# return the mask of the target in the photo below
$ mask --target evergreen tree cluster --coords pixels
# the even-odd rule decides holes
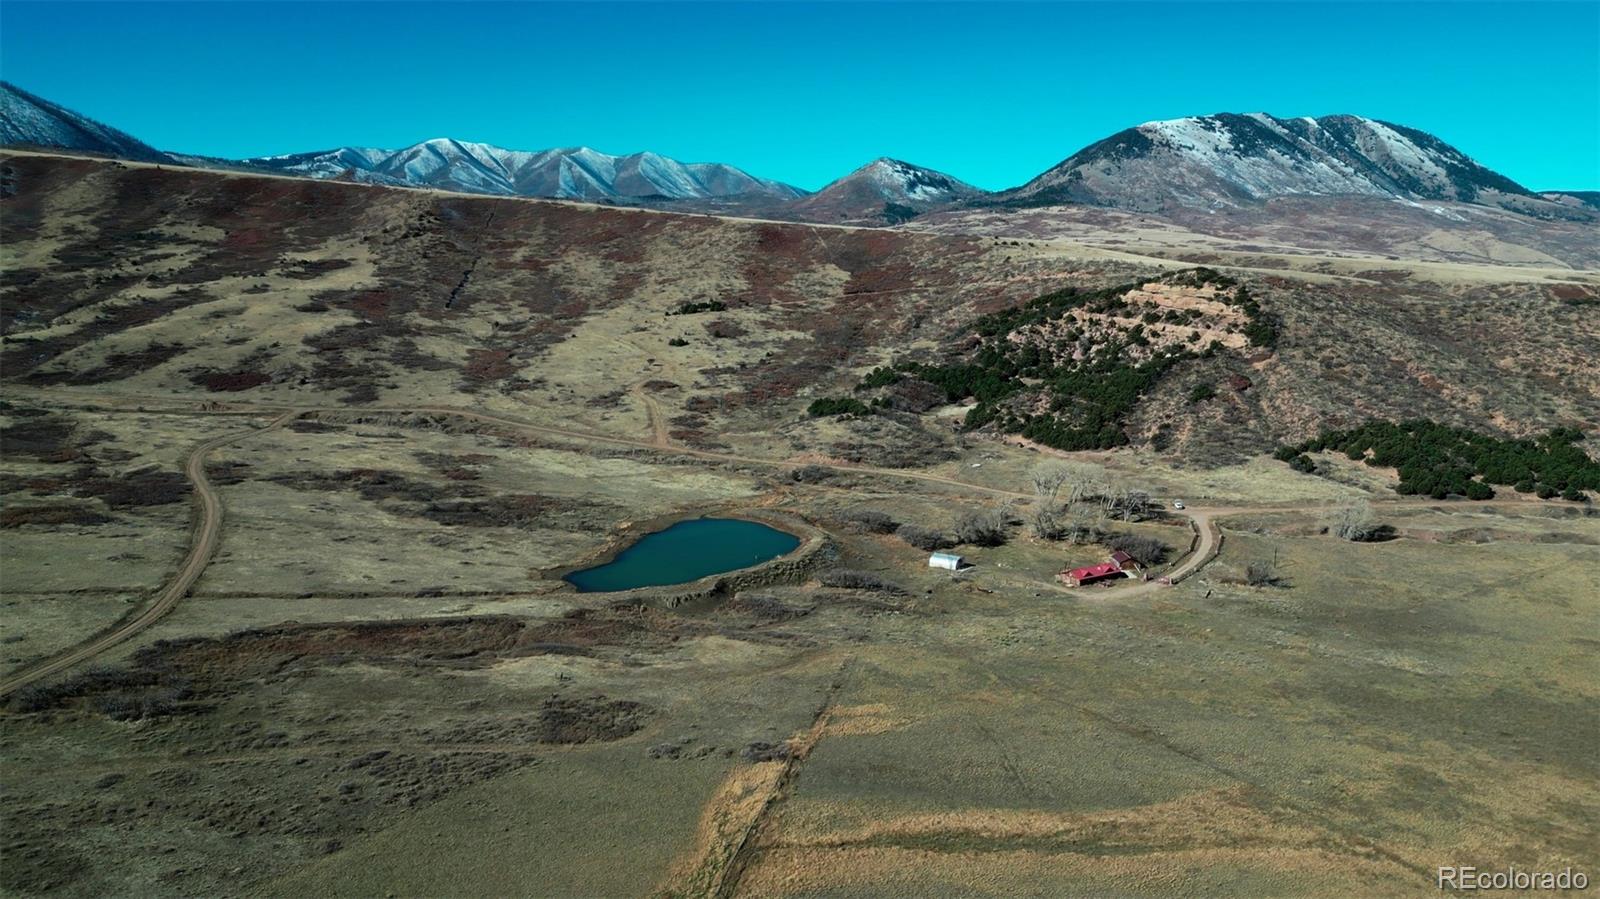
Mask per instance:
[[[807,410],[807,414],[811,417],[824,417],[844,415],[861,415],[870,414],[871,410],[869,406],[854,398],[841,398],[825,397],[812,401]]]
[[[1264,311],[1246,287],[1241,286],[1236,293],[1235,304],[1239,306],[1249,319],[1242,332],[1253,346],[1269,349],[1275,348],[1278,340],[1278,328],[1275,318]]]
[[[1175,364],[1196,354],[1186,349],[1166,350],[1139,364],[1129,360],[1128,347],[1148,344],[1138,326],[1128,333],[1093,348],[1084,358],[1059,364],[1033,344],[1016,345],[1005,339],[1012,330],[1059,316],[1069,309],[1083,307],[1099,312],[1113,311],[1123,302],[1121,296],[1138,285],[1129,285],[1101,291],[1081,292],[1071,288],[1046,295],[1025,305],[979,318],[974,328],[987,339],[969,359],[942,365],[906,361],[870,372],[857,387],[858,391],[889,385],[906,375],[932,383],[944,391],[948,401],[978,400],[963,422],[967,431],[994,424],[1008,433],[1016,433],[1049,446],[1071,450],[1110,448],[1128,442],[1121,423],[1141,397]],[[1042,389],[1049,398],[1048,412],[1019,415],[1005,408],[1004,402],[1023,391]],[[1061,352],[1059,357],[1072,360],[1071,352]]]
[[[1106,449],[1128,442],[1122,424],[1143,394],[1153,387],[1171,368],[1186,359],[1212,355],[1220,348],[1215,342],[1205,348],[1167,348],[1140,362],[1133,362],[1131,348],[1151,345],[1142,323],[1092,347],[1078,328],[1066,328],[1055,347],[1042,347],[1032,342],[1014,343],[1007,338],[1020,329],[1055,321],[1074,309],[1102,315],[1128,311],[1126,296],[1146,282],[1136,282],[1097,290],[1070,287],[1040,296],[1019,306],[984,315],[972,324],[982,343],[966,358],[938,365],[908,361],[873,369],[854,388],[858,392],[890,386],[909,376],[931,383],[944,392],[948,402],[977,400],[962,425],[968,431],[991,425],[1062,450]],[[1166,283],[1192,287],[1211,285],[1224,289],[1236,287],[1238,282],[1204,267],[1163,276]],[[1018,413],[1006,402],[1015,396],[1042,391],[1049,409],[1038,413]],[[1258,339],[1276,341],[1276,333],[1259,305],[1242,287],[1236,292],[1253,324],[1266,322],[1271,335]],[[1191,313],[1177,313],[1176,317],[1192,321]],[[1157,320],[1173,319],[1171,311]]]
[[[1600,491],[1600,463],[1589,457],[1578,444],[1584,433],[1574,428],[1558,428],[1536,438],[1503,439],[1423,420],[1401,422],[1373,421],[1351,430],[1331,430],[1298,445],[1281,447],[1275,456],[1300,471],[1310,472],[1316,470],[1308,452],[1337,451],[1373,466],[1397,468],[1400,480],[1397,493],[1427,495],[1440,500],[1450,495],[1463,495],[1470,499],[1490,499],[1495,495],[1491,485],[1514,486],[1518,491],[1578,501],[1585,498],[1585,491]]]

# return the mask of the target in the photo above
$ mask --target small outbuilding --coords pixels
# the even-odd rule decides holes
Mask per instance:
[[[1121,570],[1130,572],[1138,570],[1140,567],[1139,563],[1129,554],[1125,551],[1117,550],[1110,555],[1110,562],[1114,564]]]
[[[928,564],[929,568],[940,568],[954,571],[962,568],[966,563],[962,556],[953,553],[933,552],[929,558]]]

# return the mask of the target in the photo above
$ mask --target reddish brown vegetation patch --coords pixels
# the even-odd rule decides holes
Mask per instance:
[[[94,526],[113,522],[113,518],[84,505],[47,505],[49,506],[25,507],[9,506],[0,512],[0,528],[10,529],[33,525],[54,527],[61,526]]]
[[[706,324],[706,331],[711,337],[719,339],[727,339],[745,336],[749,332],[737,323],[729,320],[716,320]]]
[[[237,392],[247,390],[268,383],[272,380],[271,376],[259,371],[232,371],[228,372],[219,372],[199,373],[191,376],[191,382],[212,392]]]
[[[77,458],[81,455],[77,442],[73,440],[75,426],[70,420],[46,416],[38,416],[9,424],[0,430],[0,456],[14,458],[20,456],[33,458],[47,462],[66,462]]]
[[[350,301],[350,307],[369,320],[375,320],[388,318],[393,298],[387,290],[378,289],[359,292]]]
[[[103,476],[98,473],[77,482],[75,496],[98,498],[112,509],[121,509],[171,504],[187,500],[191,489],[186,478],[181,473],[147,470],[119,476]]]
[[[205,468],[208,480],[215,486],[229,486],[238,484],[248,480],[253,467],[248,463],[234,461],[210,462]]]
[[[326,274],[350,267],[352,263],[348,260],[343,259],[298,260],[285,268],[281,273],[287,277],[300,280],[314,280]]]
[[[678,632],[693,633],[695,628],[673,617],[644,610],[606,611],[578,610],[555,620],[528,620],[506,616],[494,616],[283,626],[243,631],[222,637],[161,641],[134,655],[136,669],[169,673],[199,685],[232,686],[246,680],[284,678],[297,671],[356,663],[389,667],[483,668],[507,659],[546,654],[589,655],[605,647],[664,648],[677,639]]]
[[[514,375],[518,369],[510,360],[510,351],[503,349],[474,349],[469,352],[468,360],[463,372],[469,382],[483,383],[501,380]]]
[[[123,379],[153,368],[184,353],[189,348],[181,344],[154,343],[142,350],[131,353],[112,353],[100,366],[81,372],[66,371],[46,372],[33,372],[28,379],[31,383],[44,384],[97,384]]]

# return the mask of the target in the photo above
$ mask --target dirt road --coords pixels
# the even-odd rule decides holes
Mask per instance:
[[[152,625],[173,609],[192,588],[207,566],[219,543],[223,512],[220,498],[205,474],[206,459],[216,449],[280,426],[301,415],[296,410],[281,414],[264,427],[218,437],[200,444],[189,455],[185,464],[185,474],[194,486],[198,514],[189,553],[173,578],[137,613],[83,643],[10,674],[0,684],[0,697],[71,668],[109,649]]]

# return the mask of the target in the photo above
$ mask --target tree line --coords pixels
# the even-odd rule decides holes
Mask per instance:
[[[1280,447],[1275,456],[1300,471],[1313,472],[1317,468],[1308,453],[1337,452],[1372,466],[1396,468],[1399,475],[1398,493],[1442,499],[1453,494],[1481,500],[1494,498],[1493,485],[1512,486],[1520,492],[1581,501],[1588,491],[1600,491],[1600,463],[1589,457],[1578,444],[1585,435],[1575,427],[1556,428],[1538,437],[1505,439],[1421,419],[1401,422],[1374,421],[1352,429],[1332,429],[1300,444]]]

